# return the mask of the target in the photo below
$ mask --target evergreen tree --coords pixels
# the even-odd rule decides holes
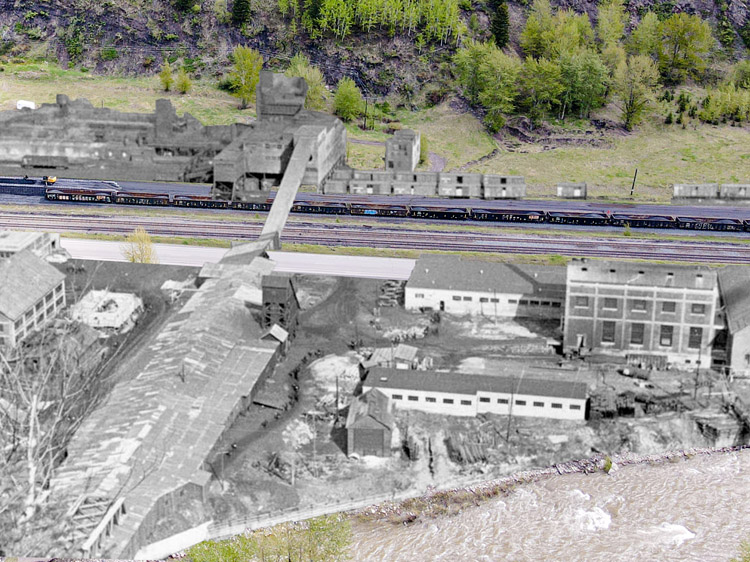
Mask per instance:
[[[176,8],[181,11],[186,11],[191,10],[195,2],[195,0],[176,0],[175,5]]]
[[[248,18],[250,14],[251,7],[250,0],[234,0],[232,8],[232,20],[235,25],[240,25],[245,22]]]
[[[495,43],[500,49],[504,48],[509,42],[509,14],[508,7],[504,0],[501,0],[497,6],[491,21],[491,31],[493,35]]]

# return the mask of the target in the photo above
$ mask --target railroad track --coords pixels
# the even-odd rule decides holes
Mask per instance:
[[[731,243],[714,243],[687,241],[668,241],[597,237],[584,238],[515,234],[435,231],[387,227],[365,227],[356,225],[295,222],[288,223],[282,236],[282,242],[327,245],[403,249],[525,254],[556,254],[569,256],[642,259],[704,263],[750,264],[750,245]],[[195,220],[182,217],[107,217],[56,215],[38,215],[4,212],[0,214],[0,228],[8,228],[90,233],[127,234],[137,227],[143,227],[152,235],[176,237],[191,237],[248,240],[256,239],[262,228],[261,223],[228,223],[223,221]]]

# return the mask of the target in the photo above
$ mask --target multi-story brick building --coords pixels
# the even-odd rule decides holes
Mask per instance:
[[[65,276],[54,267],[27,250],[16,253],[8,258],[0,259],[0,348],[14,347],[20,340],[55,316],[59,310],[65,306]]]
[[[659,366],[669,363],[679,366],[694,365],[700,360],[702,366],[709,366],[715,335],[724,325],[718,321],[719,291],[716,271],[704,267],[600,261],[574,260],[567,267],[567,300],[565,308],[564,345],[565,350],[590,350],[625,356],[632,362],[643,362]]]

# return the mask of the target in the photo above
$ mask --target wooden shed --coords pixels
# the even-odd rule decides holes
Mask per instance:
[[[346,423],[347,445],[347,454],[350,455],[355,453],[359,455],[389,456],[391,439],[394,422],[389,398],[381,391],[373,389],[358,398],[351,403]]]

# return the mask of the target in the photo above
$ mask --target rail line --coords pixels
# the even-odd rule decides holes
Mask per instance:
[[[731,243],[712,243],[688,241],[664,241],[598,237],[584,238],[515,234],[495,234],[464,232],[428,231],[403,228],[375,228],[341,224],[325,225],[314,223],[297,222],[288,224],[282,236],[282,242],[337,246],[369,247],[414,250],[430,250],[522,254],[553,254],[572,256],[680,261],[698,263],[750,264],[750,245]],[[256,239],[262,228],[262,224],[230,223],[219,221],[187,219],[183,217],[85,217],[44,215],[4,212],[0,214],[0,228],[14,228],[88,233],[127,234],[137,227],[143,227],[152,235],[176,237],[191,237],[248,240]]]

